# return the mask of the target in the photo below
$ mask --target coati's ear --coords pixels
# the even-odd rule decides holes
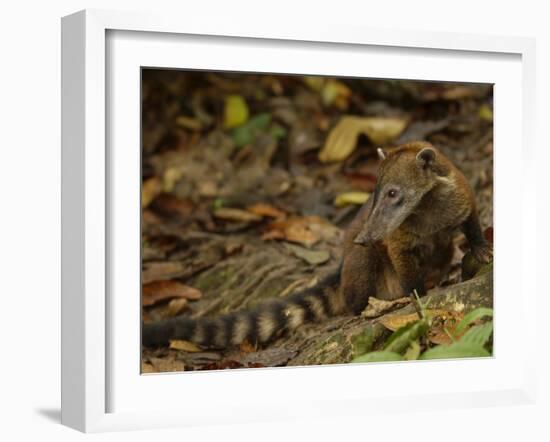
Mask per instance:
[[[427,169],[432,166],[435,160],[436,153],[434,149],[430,147],[426,147],[419,151],[416,157],[416,161],[419,167],[423,169]]]
[[[377,150],[378,156],[381,161],[385,160],[387,156],[383,149],[382,148],[378,148]]]

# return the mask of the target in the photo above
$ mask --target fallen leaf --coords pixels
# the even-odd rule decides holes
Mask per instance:
[[[162,191],[166,193],[171,193],[177,183],[184,175],[186,171],[186,165],[180,165],[178,166],[170,167],[165,170],[163,175],[162,186]]]
[[[340,81],[335,79],[312,76],[305,76],[303,79],[304,83],[314,91],[320,94],[322,102],[325,106],[329,106],[333,105],[339,109],[343,110],[347,109],[351,92],[350,88]]]
[[[160,194],[161,190],[161,182],[157,177],[153,177],[143,182],[142,187],[142,198],[141,200],[142,208],[148,207],[155,197]]]
[[[251,341],[245,340],[239,346],[239,351],[242,353],[246,354],[256,352],[256,347],[249,342]]]
[[[183,340],[170,340],[170,344],[169,348],[171,349],[193,353],[200,352],[201,350],[198,346],[191,342]]]
[[[333,105],[339,109],[343,110],[347,109],[350,96],[351,96],[351,91],[345,84],[340,81],[332,79],[327,79],[324,83],[321,91],[321,95],[322,101],[325,106],[329,106]]]
[[[395,331],[419,319],[417,312],[409,314],[387,314],[379,318],[379,322],[391,331]],[[426,309],[426,314],[431,320],[432,328],[438,327],[441,324],[446,324],[446,321],[450,318],[456,319],[461,317],[461,313],[454,312],[440,309]]]
[[[186,129],[197,131],[201,130],[203,126],[201,121],[198,119],[190,117],[184,116],[180,116],[176,118],[176,124]]]
[[[266,203],[257,203],[255,204],[246,208],[246,210],[256,215],[264,217],[279,218],[284,218],[286,215],[286,213],[271,205]]]
[[[150,357],[148,363],[153,366],[153,371],[149,371],[154,373],[165,372],[179,372],[185,370],[185,365],[182,361],[171,358],[162,358]]]
[[[142,283],[144,284],[159,280],[164,280],[176,278],[186,273],[187,269],[184,263],[177,261],[153,261],[151,262],[143,263],[142,274]]]
[[[354,191],[356,192],[348,192],[342,193],[337,196],[334,201],[334,205],[337,207],[341,207],[352,204],[358,205],[362,205],[367,201],[369,197],[369,193],[365,192],[360,192]]]
[[[403,118],[369,117],[344,116],[330,132],[322,149],[319,153],[319,160],[323,163],[341,161],[347,158],[356,148],[357,138],[360,134],[365,134],[370,140],[375,145],[385,144],[390,142],[402,133],[407,125],[407,120]]]
[[[262,235],[262,239],[266,240],[271,239],[283,239],[288,241],[298,243],[310,247],[318,242],[322,239],[327,239],[336,236],[340,230],[322,218],[317,216],[307,216],[305,217],[294,217],[287,219],[274,221],[268,225],[267,232]]]
[[[399,298],[394,300],[384,300],[373,297],[370,297],[368,305],[362,313],[362,316],[366,318],[372,318],[380,316],[387,313],[392,310],[408,305],[412,300],[408,297]]]
[[[155,373],[155,371],[154,367],[151,363],[142,361],[141,368],[141,372],[142,374]]]
[[[478,114],[479,118],[485,121],[489,122],[493,122],[493,111],[488,105],[484,104],[482,105],[481,105],[478,111]]]
[[[306,223],[300,223],[296,222],[290,224],[285,227],[284,234],[285,238],[289,241],[303,244],[309,247],[317,243],[320,239],[319,235],[315,234],[311,229]]]
[[[221,219],[230,221],[245,222],[254,222],[261,221],[262,217],[251,212],[246,210],[239,209],[233,208],[222,207],[214,210],[214,217]]]
[[[171,194],[164,193],[160,193],[151,205],[151,210],[163,216],[170,217],[179,218],[183,220],[189,217],[193,211],[195,205],[189,200],[185,200],[177,197]]]
[[[228,95],[225,100],[224,113],[224,128],[229,129],[234,128],[241,125],[247,121],[249,116],[249,111],[248,106],[245,100],[242,96],[238,95]]]
[[[382,316],[378,321],[387,328],[392,331],[396,331],[401,328],[420,319],[417,313],[412,313],[410,314],[390,314]]]
[[[172,317],[180,315],[187,307],[188,305],[188,300],[185,298],[175,298],[177,299],[172,299],[169,303],[167,308],[167,312],[166,312],[168,317]]]
[[[286,244],[287,249],[291,251],[292,254],[308,263],[312,265],[317,265],[322,264],[326,262],[330,259],[330,253],[326,250],[309,250],[305,248],[296,245],[290,244]]]
[[[202,297],[202,293],[197,289],[188,286],[176,281],[170,280],[161,280],[157,281],[153,281],[142,285],[142,306],[151,306],[168,299],[179,298],[184,298],[188,300],[197,300]]]

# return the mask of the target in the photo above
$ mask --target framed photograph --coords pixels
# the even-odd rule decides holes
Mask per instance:
[[[346,415],[364,415],[372,412],[532,403],[535,383],[533,361],[529,358],[535,326],[527,311],[535,296],[533,269],[526,261],[535,249],[534,204],[528,192],[534,149],[530,136],[534,105],[534,41],[520,38],[387,31],[311,25],[297,29],[258,23],[243,27],[197,20],[183,25],[169,17],[102,11],[83,11],[62,19],[62,144],[62,423],[85,432]]]

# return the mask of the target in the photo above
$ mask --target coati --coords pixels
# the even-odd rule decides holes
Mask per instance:
[[[412,142],[385,152],[377,149],[381,160],[377,183],[373,194],[361,209],[346,231],[343,242],[343,255],[338,271],[330,275],[314,287],[291,295],[282,299],[275,299],[260,305],[254,309],[208,318],[194,319],[182,316],[142,325],[142,344],[149,347],[167,345],[170,339],[188,340],[206,347],[223,348],[241,343],[246,340],[253,343],[266,343],[286,331],[290,331],[307,322],[320,321],[328,317],[345,313],[358,314],[366,307],[370,296],[385,299],[393,299],[408,295],[414,290],[424,295],[426,279],[439,280],[448,270],[453,253],[452,234],[454,229],[459,228],[464,232],[474,257],[483,263],[492,260],[492,249],[482,234],[473,193],[464,175],[442,154],[428,142]]]

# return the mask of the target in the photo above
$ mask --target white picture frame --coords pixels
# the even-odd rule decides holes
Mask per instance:
[[[399,32],[322,24],[297,27],[255,22],[242,26],[199,19],[182,24],[177,17],[87,9],[62,19],[62,424],[87,432],[270,420],[360,414],[375,412],[533,403],[535,395],[534,336],[535,322],[525,314],[529,305],[535,305],[535,267],[527,265],[526,256],[536,256],[535,224],[535,194],[525,189],[535,188],[533,131],[535,86],[535,48],[533,39],[408,31]],[[510,187],[504,180],[496,181],[495,204],[495,284],[496,302],[495,335],[512,339],[508,312],[516,307],[515,324],[521,323],[523,350],[512,359],[504,343],[490,360],[443,361],[407,365],[407,377],[420,380],[436,374],[463,373],[466,380],[457,380],[453,389],[438,385],[422,389],[397,382],[384,384],[383,379],[403,379],[401,364],[346,367],[345,378],[340,366],[287,369],[238,370],[227,372],[171,375],[139,376],[135,335],[139,328],[139,314],[129,306],[130,316],[120,315],[120,304],[134,296],[139,303],[139,279],[115,264],[121,255],[134,265],[139,243],[126,242],[139,224],[135,195],[139,206],[139,185],[136,176],[135,138],[126,143],[130,150],[109,149],[118,142],[117,127],[134,127],[139,105],[129,80],[128,94],[114,97],[110,82],[140,66],[146,53],[155,54],[145,65],[163,67],[191,67],[180,60],[166,61],[186,39],[203,48],[232,44],[233,50],[285,52],[329,51],[334,57],[366,48],[381,55],[393,51],[394,61],[386,60],[389,67],[400,58],[411,63],[407,78],[444,79],[445,70],[457,68],[436,61],[448,57],[483,66],[487,58],[505,60],[500,75],[503,101],[518,105],[502,107],[495,98],[495,152],[504,152],[495,159],[495,177],[514,160],[505,144],[515,142],[521,144],[522,186]],[[282,63],[275,69],[259,56],[253,59],[247,70],[283,72],[342,74],[338,66],[309,64],[290,68]],[[238,69],[220,55],[215,67],[197,55],[193,67]],[[193,407],[177,404],[177,387],[185,382],[186,404],[197,398]],[[522,210],[511,213],[499,196],[521,201]],[[358,387],[365,372],[378,380],[379,387]],[[491,80],[482,73],[472,76],[471,71],[458,74],[457,80]],[[219,400],[199,401],[199,390],[215,393]],[[133,165],[124,182],[119,166],[127,160]],[[432,74],[422,74],[424,67],[414,65],[425,56]],[[295,393],[278,395],[282,385],[293,385]],[[126,106],[128,119],[119,119],[120,106]],[[519,277],[508,272],[513,264],[521,268]],[[479,373],[479,382],[466,382],[473,373]],[[120,341],[131,343],[128,353],[121,349]],[[514,304],[497,290],[515,295]],[[380,77],[391,77],[391,71],[379,71]],[[252,398],[262,388],[265,397]],[[511,241],[508,233],[515,231],[515,241]],[[314,388],[324,381],[324,390]],[[136,57],[136,47],[144,49]],[[348,62],[342,56],[340,67]]]

